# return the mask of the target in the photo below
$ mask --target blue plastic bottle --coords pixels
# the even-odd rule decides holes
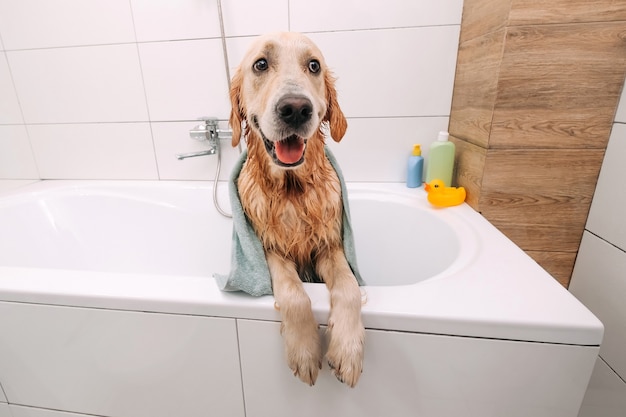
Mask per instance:
[[[413,147],[412,155],[409,157],[407,167],[407,178],[406,183],[407,187],[412,188],[416,188],[422,186],[423,180],[423,171],[424,159],[421,155],[421,147],[419,144],[415,144]]]

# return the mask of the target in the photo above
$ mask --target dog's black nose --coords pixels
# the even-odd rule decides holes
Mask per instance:
[[[276,107],[277,113],[281,120],[289,126],[294,128],[298,128],[311,119],[313,108],[311,101],[306,97],[299,95],[287,95],[280,99]]]

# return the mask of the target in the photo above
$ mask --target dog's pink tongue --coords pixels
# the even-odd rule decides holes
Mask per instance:
[[[301,159],[304,152],[305,146],[304,140],[302,138],[295,136],[291,137],[275,143],[276,156],[282,163],[287,164],[293,164],[297,162]]]

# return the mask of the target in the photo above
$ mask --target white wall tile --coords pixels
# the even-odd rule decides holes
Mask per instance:
[[[289,7],[288,0],[266,0],[262,1],[254,0],[222,0],[223,16],[225,31],[226,36],[242,36],[259,35],[268,32],[281,31],[285,31],[289,30],[289,18],[288,13]]]
[[[247,37],[228,38],[226,41],[226,46],[228,53],[229,66],[231,77],[234,75],[234,71],[239,65],[245,54],[245,53],[256,37],[257,36],[251,36]]]
[[[0,193],[11,190],[34,183],[40,181],[36,179],[22,180],[16,180],[0,179]],[[1,391],[1,385],[0,387],[0,401],[6,401],[6,399],[3,400],[3,394]]]
[[[28,129],[41,178],[46,179],[158,179],[149,123],[108,123],[106,124],[71,124],[49,125],[29,125]]]
[[[586,228],[624,250],[626,250],[626,220],[623,215],[626,204],[626,188],[623,182],[625,172],[624,165],[626,158],[626,124],[614,123],[609,141],[590,210]]]
[[[220,37],[220,30],[217,0],[131,0],[137,38],[138,42],[191,39]]]
[[[2,386],[0,384],[0,402],[5,402],[6,404],[7,400],[3,390]],[[0,411],[0,416],[2,416],[1,412]]]
[[[403,29],[312,34],[310,36],[321,49],[329,66],[338,78],[337,87],[344,112],[351,117],[449,116],[454,80],[459,32],[458,26]]]
[[[12,417],[89,417],[84,414],[73,413],[54,410],[24,406],[21,406],[12,404],[9,406],[12,413]],[[2,417],[1,413],[0,417]]]
[[[411,152],[413,143],[421,143],[423,151],[422,156],[427,156],[429,144],[436,140],[438,131],[447,130],[448,124],[448,117],[424,117],[422,118],[389,118],[377,119],[373,118],[355,119],[348,119],[348,129],[346,135],[341,142],[337,143],[331,140],[326,141],[339,162],[346,181],[367,181],[400,182],[406,181],[406,170],[408,158]]]
[[[34,50],[6,52],[23,112],[25,121],[30,123],[114,122],[125,121],[147,121],[147,111],[138,55],[136,45],[113,45],[84,47]]]
[[[329,66],[338,79],[336,85],[343,111],[348,117],[390,117],[425,116],[449,116],[455,72],[459,30],[456,26],[407,29],[329,33],[316,33],[308,35],[321,49]],[[228,39],[227,44],[231,73],[237,67],[254,37]],[[415,54],[407,53],[415,50]]]
[[[23,123],[22,115],[11,75],[6,58],[5,53],[0,53],[0,124],[16,124]]]
[[[59,1],[37,0],[2,0],[0,4],[0,32],[7,50],[83,45],[135,42],[131,10],[128,0],[69,0]]]
[[[626,321],[626,305],[624,301],[626,297],[626,253],[585,230],[578,254],[569,290],[601,320],[605,327],[605,335],[599,352],[602,357],[621,377],[626,377]]]
[[[461,24],[463,0],[441,0],[437,1],[427,0],[366,0],[357,2],[351,1],[323,0],[314,1],[306,0],[290,0],[290,16],[291,30],[303,32],[332,31],[384,28],[389,28]]]
[[[214,180],[217,164],[217,156],[213,155],[178,160],[175,156],[176,154],[202,151],[209,148],[208,143],[194,140],[189,137],[189,130],[201,122],[178,122],[156,123],[152,122],[152,127],[157,161],[159,169],[160,179],[171,180]],[[238,149],[232,147],[230,140],[220,140],[222,164],[220,180],[227,180],[239,155]],[[227,121],[222,121],[218,124],[220,129],[228,129]]]
[[[230,112],[230,104],[221,41],[217,39],[201,40],[151,43],[139,45],[150,117],[152,121],[193,120],[206,116],[227,119]]]
[[[5,403],[0,403],[0,417],[12,417],[12,415],[9,408],[9,405]]]
[[[626,383],[619,378],[601,358],[598,358],[581,407],[578,417],[623,417],[626,411]]]
[[[24,125],[5,125],[0,127],[0,178],[5,179],[34,179],[39,177],[26,129]]]

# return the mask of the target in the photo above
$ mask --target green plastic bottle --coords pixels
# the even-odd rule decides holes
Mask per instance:
[[[450,187],[452,184],[452,176],[454,167],[455,151],[455,147],[454,143],[448,140],[449,135],[448,132],[439,132],[437,140],[430,145],[426,170],[426,176],[425,180],[426,184],[435,179],[439,179],[443,181],[446,187]]]

